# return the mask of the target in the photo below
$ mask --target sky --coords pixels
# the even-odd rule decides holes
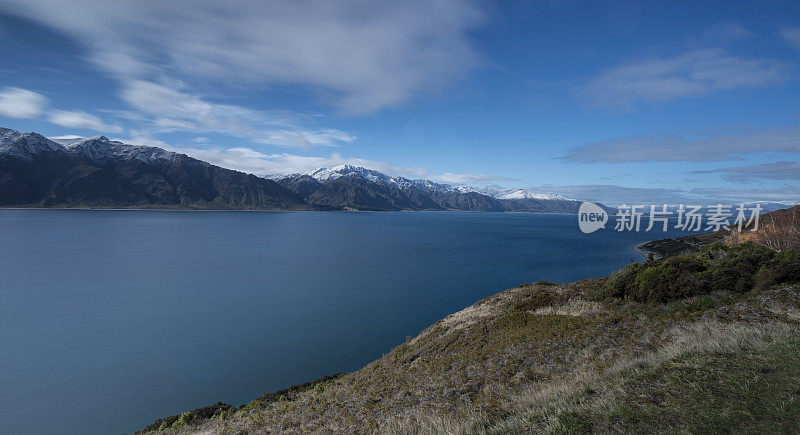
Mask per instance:
[[[128,143],[160,146],[226,167],[259,175],[304,172],[323,166],[354,164],[396,175],[460,184],[520,187],[612,204],[644,202],[800,201],[800,1],[507,1],[435,0],[431,1],[317,0],[274,1],[138,0],[0,0],[0,126],[57,137],[102,135]]]

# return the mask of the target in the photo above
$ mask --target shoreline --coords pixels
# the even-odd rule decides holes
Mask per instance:
[[[640,243],[631,248],[633,252],[643,256],[646,260],[648,258],[650,253],[653,253],[655,259],[662,258],[661,255],[654,251],[646,248],[645,245],[653,241],[646,242]]]
[[[663,239],[654,240],[641,243],[634,246],[632,250],[646,258],[652,253],[655,260],[697,251],[710,244],[722,242],[727,232],[720,230],[721,231]]]
[[[547,215],[564,215],[577,216],[577,213],[557,212],[510,211],[491,211],[450,209],[444,210],[413,210],[409,209],[399,210],[368,210],[346,209],[330,209],[326,210],[322,209],[224,209],[174,208],[167,207],[159,208],[131,207],[129,208],[107,207],[26,207],[22,206],[12,207],[8,207],[0,206],[0,211],[5,210],[68,210],[91,211],[169,211],[192,212],[318,212],[325,213],[329,212],[350,213],[481,213],[504,214],[524,214]]]

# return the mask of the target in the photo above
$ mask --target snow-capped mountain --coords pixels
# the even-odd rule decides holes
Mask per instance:
[[[374,210],[459,210],[482,211],[514,211],[568,213],[575,213],[580,205],[579,201],[556,195],[540,193],[518,188],[480,187],[439,183],[429,180],[390,176],[375,170],[349,165],[320,168],[306,173],[283,176],[268,176],[283,186],[292,190],[310,203],[347,208]]]
[[[358,167],[350,165],[338,165],[340,166],[324,167],[308,172],[305,174],[314,178],[320,181],[325,181],[331,179],[335,179],[346,176],[356,175],[373,182],[377,182],[394,183],[394,178],[380,172],[362,167]]]
[[[172,162],[178,154],[160,148],[140,145],[129,145],[119,141],[114,141],[102,136],[97,136],[86,138],[53,139],[53,141],[63,146],[68,152],[96,162],[107,162],[117,160],[131,160],[135,159],[143,162],[150,163],[159,160],[168,162]]]
[[[216,166],[187,156],[155,147],[129,145],[100,136],[88,138],[58,138],[52,140],[36,133],[24,133],[0,127],[0,206],[73,207],[108,207],[226,209],[314,209],[293,192],[269,180]]]
[[[43,136],[36,133],[25,133],[5,128],[0,127],[0,155],[2,155],[29,160],[43,153],[54,153],[65,152],[64,147],[57,143]]]
[[[414,180],[403,177],[393,177],[375,170],[351,165],[338,165],[340,166],[324,167],[303,174],[311,177],[321,182],[338,178],[356,176],[372,182],[377,183],[394,186],[398,188],[405,189],[411,188],[418,189],[424,192],[450,192],[455,191],[454,187],[449,185],[437,183],[429,180],[421,179]]]
[[[349,176],[358,176],[373,182],[391,185],[401,188],[414,188],[426,193],[445,193],[449,192],[464,193],[475,192],[498,199],[529,199],[552,200],[572,200],[560,195],[536,192],[519,188],[507,188],[496,186],[479,187],[464,185],[452,185],[440,183],[425,179],[410,179],[403,177],[393,177],[371,169],[349,165],[340,165],[329,167],[322,167],[304,174],[322,182],[332,179]],[[284,178],[280,176],[272,176],[271,178]]]
[[[36,133],[25,133],[5,128],[0,128],[0,155],[26,159],[32,159],[44,153],[64,153],[73,155],[89,161],[100,163],[122,160],[139,160],[145,162],[153,162],[159,160],[170,162],[176,158],[177,154],[160,148],[146,146],[125,144],[119,141],[114,141],[102,136],[98,136],[86,138],[58,138],[50,139]]]
[[[505,188],[497,186],[478,187],[466,186],[457,186],[457,189],[464,191],[472,191],[491,196],[498,199],[530,199],[553,200],[572,200],[572,198],[568,198],[560,195],[554,194],[535,192],[530,190],[518,188]]]

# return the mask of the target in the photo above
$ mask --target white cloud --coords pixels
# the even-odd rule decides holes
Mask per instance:
[[[514,179],[505,177],[485,175],[481,174],[457,174],[446,172],[442,174],[433,176],[434,179],[448,183],[457,184],[481,184],[494,182],[511,181],[515,181]]]
[[[793,204],[800,203],[800,186],[785,186],[778,188],[758,188],[744,189],[738,188],[734,189],[728,188],[700,188],[691,190],[691,194],[708,198],[712,203],[725,202],[735,203],[745,201],[768,201],[783,202]]]
[[[323,167],[345,165],[359,166],[379,171],[394,176],[402,176],[413,179],[424,178],[450,183],[482,183],[502,181],[510,181],[510,178],[482,175],[445,173],[441,174],[433,173],[422,167],[402,167],[383,161],[377,161],[355,157],[346,157],[337,152],[327,156],[305,156],[288,153],[265,153],[245,147],[203,149],[180,145],[172,146],[162,141],[143,136],[136,136],[128,139],[116,139],[126,143],[146,145],[159,147],[190,156],[224,168],[232,169],[260,176],[278,174],[304,173]]]
[[[38,93],[15,87],[5,87],[0,92],[0,115],[15,118],[38,118],[44,111],[47,100],[44,96]]]
[[[123,131],[121,127],[116,125],[104,123],[100,118],[91,114],[81,111],[53,110],[49,112],[48,121],[55,124],[65,127],[74,128],[79,128],[93,130],[100,133],[119,133]]]
[[[800,162],[781,161],[779,162],[733,167],[701,171],[693,171],[694,174],[712,174],[716,173],[721,174],[726,180],[737,182],[748,182],[755,179],[794,180],[800,180]]]
[[[578,94],[589,101],[592,105],[628,109],[642,103],[652,103],[670,101],[682,98],[701,96],[715,91],[742,88],[755,88],[770,85],[784,80],[785,67],[782,63],[770,60],[746,58],[732,55],[721,49],[699,49],[671,57],[653,58],[609,69],[577,89]]]
[[[393,175],[400,175],[412,177],[420,177],[428,175],[428,171],[418,167],[399,167],[386,162],[376,161],[354,157],[345,157],[338,153],[334,153],[328,156],[304,156],[287,153],[263,153],[247,147],[204,149],[182,146],[171,146],[159,141],[152,141],[145,138],[133,138],[124,142],[157,146],[190,156],[219,166],[261,176],[275,174],[305,173],[321,167],[347,164],[365,167]]]
[[[743,132],[736,134],[720,134],[696,136],[673,134],[649,135],[637,135],[619,139],[593,142],[573,148],[563,159],[571,161],[588,163],[601,162],[611,163],[661,161],[666,162],[691,161],[716,161],[739,160],[741,155],[767,152],[800,153],[800,126],[787,127]]]
[[[792,45],[796,48],[800,49],[800,27],[785,27],[780,30],[781,35],[788,43]]]
[[[233,83],[264,87],[276,84],[308,86],[323,91],[340,107],[353,112],[368,112],[403,103],[415,95],[435,90],[456,80],[479,62],[469,43],[467,33],[482,21],[482,10],[471,0],[376,2],[368,0],[346,0],[334,2],[320,0],[228,3],[202,0],[146,0],[132,1],[82,0],[0,0],[0,9],[12,14],[20,15],[61,31],[84,43],[96,64],[122,80],[143,79],[164,75],[190,80],[209,80],[220,84]]]
[[[752,32],[745,29],[740,23],[732,22],[721,22],[710,26],[704,31],[700,38],[702,42],[711,44],[714,43],[721,43],[749,38],[753,36]]]
[[[134,116],[150,126],[152,133],[179,131],[199,133],[208,132],[219,133],[252,140],[256,143],[307,149],[318,146],[333,146],[354,141],[356,136],[336,129],[321,129],[313,130],[299,126],[297,120],[284,113],[272,113],[244,108],[239,106],[213,103],[209,102],[198,96],[152,82],[140,80],[133,80],[126,83],[120,94],[121,99],[137,111]]]
[[[103,133],[117,133],[122,132],[122,128],[116,125],[106,124],[98,117],[82,111],[71,111],[55,109],[47,110],[47,98],[36,92],[16,87],[6,87],[0,93],[0,115],[17,118],[39,118],[45,116],[49,122],[62,126],[72,128],[84,128]]]
[[[616,185],[569,185],[563,186],[545,185],[531,188],[537,192],[551,193],[584,200],[598,202],[611,206],[618,206],[622,204],[701,204],[734,203],[754,201],[781,201],[793,203],[800,202],[800,186],[787,186],[770,189],[755,188],[751,189],[710,188],[682,189],[650,187],[631,187]]]
[[[615,185],[566,185],[562,186],[545,185],[532,188],[534,191],[561,195],[566,197],[602,203],[606,205],[616,206],[624,203],[631,204],[637,204],[668,203],[673,204],[687,202],[688,198],[685,192],[679,189],[630,187]]]

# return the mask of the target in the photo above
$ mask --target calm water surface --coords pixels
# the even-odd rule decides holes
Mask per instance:
[[[0,433],[118,433],[142,428],[157,418],[220,401],[240,405],[266,392],[333,373],[357,369],[442,317],[498,291],[537,279],[564,281],[603,276],[637,258],[630,248],[640,242],[676,234],[621,233],[605,230],[586,236],[577,230],[576,216],[481,213],[314,213],[31,210],[0,210]]]

